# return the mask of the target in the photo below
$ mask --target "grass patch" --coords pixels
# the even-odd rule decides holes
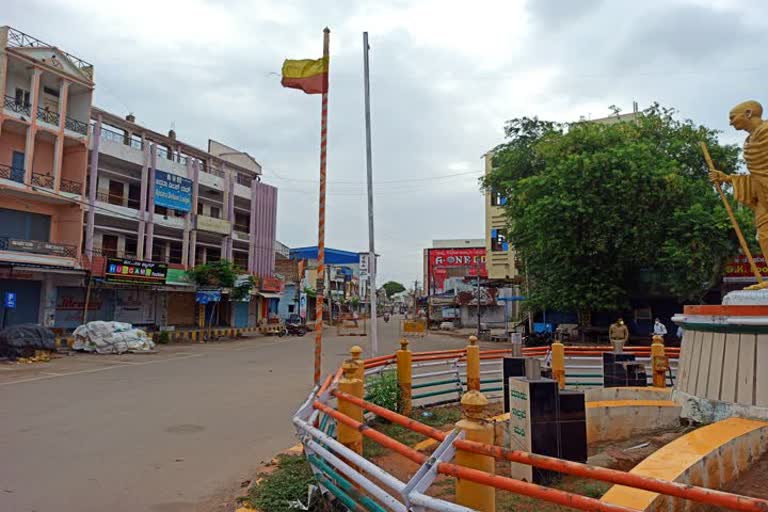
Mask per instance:
[[[497,512],[523,512],[527,511],[534,512],[554,512],[572,509],[540,500],[504,491],[497,491],[496,495],[497,507]],[[554,484],[550,487],[596,499],[601,498],[613,484],[603,482],[590,480],[586,479],[566,477]]]
[[[249,493],[250,504],[259,510],[273,512],[295,512],[296,508],[291,508],[289,503],[296,500],[305,503],[307,499],[308,487],[316,482],[310,466],[306,459],[301,455],[279,455],[277,459],[277,467],[274,471],[263,476],[263,480],[254,486]],[[309,509],[314,512],[322,510],[314,505]]]
[[[412,412],[411,417],[422,423],[426,424],[433,427],[440,427],[455,423],[461,419],[461,411],[460,406],[444,406],[433,408],[422,408],[416,409]]]

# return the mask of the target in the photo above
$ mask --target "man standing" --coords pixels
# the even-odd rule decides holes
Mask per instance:
[[[611,325],[609,329],[609,338],[615,353],[622,353],[624,345],[628,339],[629,335],[629,331],[622,318],[618,318],[616,322]]]
[[[662,323],[658,317],[656,317],[655,320],[653,331],[653,335],[656,336],[661,336],[663,339],[667,332],[668,332],[665,325]]]
[[[735,106],[729,113],[729,124],[738,130],[746,131],[748,135],[744,143],[744,151],[743,156],[750,174],[746,175],[729,175],[716,170],[709,173],[710,180],[715,182],[732,184],[736,200],[748,206],[754,212],[759,244],[764,255],[768,255],[768,122],[762,120],[763,108],[759,102],[751,100]],[[768,287],[768,279],[761,282],[746,289],[759,289]]]

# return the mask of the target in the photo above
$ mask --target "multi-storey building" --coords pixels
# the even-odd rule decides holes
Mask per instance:
[[[508,199],[495,190],[485,192],[485,231],[486,265],[489,279],[509,282],[515,279],[518,273],[515,263],[516,254],[513,247],[506,238],[506,219],[503,208]],[[485,174],[489,174],[493,169],[492,163],[493,153],[489,152],[484,155],[485,169]]]
[[[0,86],[4,100],[0,120],[0,297],[12,293],[16,307],[0,310],[6,324],[31,322],[68,330],[87,320],[116,320],[151,326],[194,325],[202,312],[195,303],[195,289],[185,271],[198,264],[224,259],[234,261],[247,274],[256,276],[263,294],[248,301],[224,301],[205,307],[206,322],[238,326],[251,325],[268,312],[268,292],[280,287],[273,277],[277,189],[261,182],[261,165],[245,153],[211,140],[206,151],[177,140],[173,130],[164,135],[137,124],[132,114],[123,118],[92,106],[93,67],[82,60],[7,26],[0,28]]]
[[[0,27],[0,97],[4,98],[0,114],[0,262],[0,293],[3,297],[2,318],[5,325],[32,322],[53,326],[55,322],[56,291],[59,286],[82,286],[84,273],[80,268],[83,215],[83,192],[88,156],[88,126],[94,83],[93,66],[81,59],[10,27]]]
[[[136,324],[175,325],[192,325],[197,321],[194,288],[186,278],[185,270],[200,264],[226,259],[234,262],[248,274],[255,275],[263,285],[273,277],[277,188],[261,183],[261,166],[247,154],[211,140],[206,151],[179,141],[172,129],[166,136],[138,124],[132,114],[123,118],[94,107],[92,113],[93,124],[88,181],[88,214],[86,219],[83,254],[96,264],[91,270],[97,273],[104,258],[132,260],[167,264],[166,280],[151,288],[143,284],[98,282],[97,292],[113,298],[99,302],[114,304],[99,313]],[[250,325],[267,314],[267,301],[257,298],[249,302],[227,302],[208,306],[208,322],[238,326]]]

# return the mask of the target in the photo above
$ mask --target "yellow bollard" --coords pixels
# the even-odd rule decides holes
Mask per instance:
[[[480,391],[480,356],[479,347],[477,344],[478,338],[475,336],[469,336],[469,344],[466,349],[467,359],[467,365],[466,369],[467,377],[467,391],[473,390]]]
[[[465,432],[465,440],[488,444],[493,444],[494,431],[493,424],[489,420],[485,409],[488,404],[488,400],[480,391],[470,390],[462,396],[461,403],[463,418],[455,425]],[[458,478],[455,487],[456,503],[481,512],[495,512],[495,488]],[[455,462],[458,466],[476,469],[492,475],[495,474],[495,461],[493,457],[457,450],[455,458]]]
[[[651,347],[651,356],[653,372],[653,379],[652,377],[653,386],[662,388],[666,387],[666,375],[669,365],[668,359],[665,354],[665,347],[663,343],[663,337],[657,335],[653,337],[653,341]]]
[[[351,361],[345,361],[342,366],[343,374],[338,384],[339,391],[349,394],[363,400],[364,394],[363,382],[355,376],[357,369],[357,365]],[[359,454],[362,454],[363,447],[362,434],[359,430],[345,425],[339,421],[337,428],[338,428],[338,440],[347,447]],[[363,423],[363,411],[361,407],[344,400],[339,400],[337,409],[341,413],[359,422]]]
[[[558,381],[559,389],[565,389],[566,380],[565,375],[565,362],[564,345],[558,341],[554,341],[551,346],[551,361],[552,375],[553,379]]]
[[[412,408],[412,354],[408,347],[409,341],[403,337],[400,341],[401,349],[396,352],[397,373],[397,377],[399,389],[399,412],[406,416],[410,415]]]
[[[356,345],[355,345],[350,348],[351,361],[357,365],[357,370],[355,376],[363,382],[363,385],[365,382],[365,373],[364,362],[361,358],[362,348]]]

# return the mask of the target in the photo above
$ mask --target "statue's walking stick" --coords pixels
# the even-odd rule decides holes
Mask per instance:
[[[738,224],[738,222],[728,201],[721,187],[719,182],[715,182],[714,185],[720,196],[731,221],[734,229],[736,233],[742,249],[747,258],[751,268],[757,280],[758,284],[762,283],[763,279],[750,251],[748,245]],[[714,172],[716,170],[705,142],[700,142],[701,148],[710,171]]]

